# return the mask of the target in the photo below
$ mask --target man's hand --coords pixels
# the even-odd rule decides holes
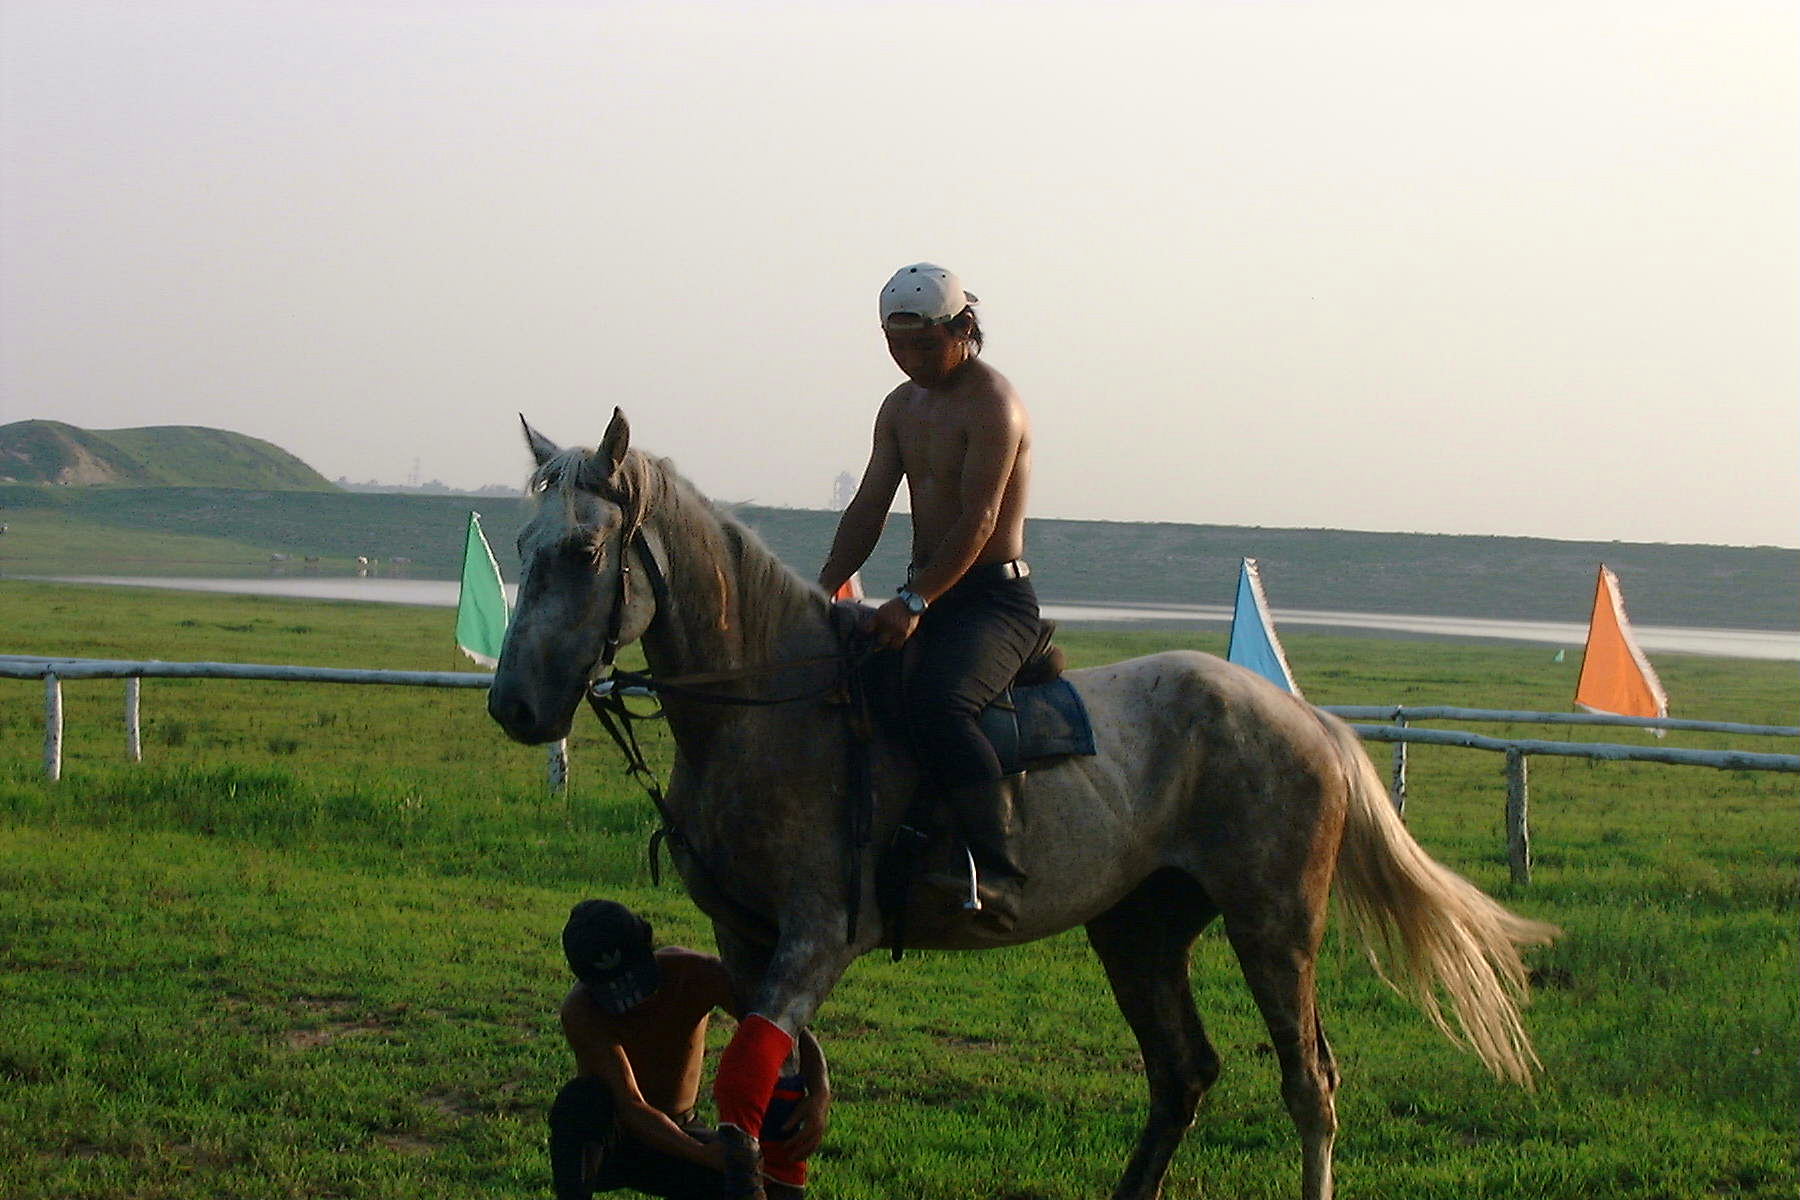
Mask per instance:
[[[689,1130],[690,1137],[700,1145],[699,1153],[692,1158],[699,1164],[722,1174],[726,1171],[726,1147],[713,1131],[705,1131],[705,1136],[700,1136],[701,1130]]]
[[[792,1116],[780,1131],[780,1137],[787,1155],[792,1161],[803,1162],[811,1158],[821,1144],[827,1128],[831,1097],[828,1091],[810,1092],[798,1103]]]
[[[895,598],[886,602],[865,619],[864,632],[873,636],[877,645],[885,649],[898,649],[913,633],[919,624],[919,616],[912,613],[901,599]]]

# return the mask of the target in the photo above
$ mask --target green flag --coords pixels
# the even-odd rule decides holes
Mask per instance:
[[[461,580],[456,629],[457,646],[475,662],[491,668],[497,666],[509,617],[500,571],[482,531],[478,512],[470,513]]]

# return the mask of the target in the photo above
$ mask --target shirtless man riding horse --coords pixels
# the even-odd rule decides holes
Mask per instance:
[[[880,315],[890,354],[908,379],[886,396],[875,421],[872,453],[858,490],[842,517],[819,584],[832,594],[863,564],[879,539],[902,477],[908,485],[913,528],[912,559],[905,585],[865,625],[880,646],[898,650],[912,639],[905,682],[909,730],[921,763],[948,800],[980,874],[981,920],[1003,931],[1015,923],[1025,876],[1016,856],[1022,775],[1007,775],[976,719],[981,710],[1007,687],[1036,644],[1040,627],[1037,601],[1022,554],[1032,450],[1027,410],[1006,378],[979,357],[984,339],[971,296],[954,274],[928,262],[898,271],[880,293]]]

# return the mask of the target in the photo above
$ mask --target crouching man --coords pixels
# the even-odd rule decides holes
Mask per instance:
[[[822,1142],[831,1097],[823,1054],[809,1031],[802,1030],[761,1128],[762,1180],[754,1178],[755,1144],[740,1136],[720,1136],[695,1118],[708,1023],[715,1008],[737,1018],[744,1014],[723,964],[715,957],[680,947],[653,948],[650,924],[618,903],[589,899],[574,906],[562,936],[568,963],[578,980],[561,1006],[562,1027],[577,1062],[578,1075],[560,1091],[550,1111],[550,1151],[556,1200],[586,1200],[596,1192],[626,1189],[677,1200],[711,1200],[723,1196],[755,1196],[764,1187],[770,1200],[794,1200],[805,1195],[806,1161]]]

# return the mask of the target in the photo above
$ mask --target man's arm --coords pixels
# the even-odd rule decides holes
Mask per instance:
[[[566,1038],[575,1053],[579,1074],[600,1076],[613,1097],[617,1122],[641,1144],[656,1151],[724,1171],[723,1147],[704,1143],[688,1135],[672,1119],[643,1099],[629,1060],[616,1038],[600,1024],[594,1005],[578,985],[569,995],[561,1008],[561,1018]]]
[[[1004,392],[989,396],[970,426],[961,469],[959,515],[912,581],[910,589],[931,603],[951,589],[976,561],[996,530],[1007,485],[1024,435],[1025,421],[1022,408]]]
[[[871,456],[855,496],[843,513],[827,560],[819,576],[820,586],[829,594],[835,593],[866,560],[878,541],[903,474],[903,466],[893,426],[892,408],[897,392],[887,397],[876,419]]]

